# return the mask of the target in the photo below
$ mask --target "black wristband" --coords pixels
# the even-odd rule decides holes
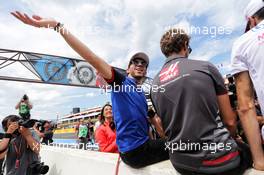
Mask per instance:
[[[11,139],[12,138],[12,134],[8,133],[5,133],[3,136],[3,138],[10,138]]]
[[[59,32],[59,29],[64,26],[63,25],[63,24],[59,22],[58,22],[54,28],[54,32],[55,31]]]

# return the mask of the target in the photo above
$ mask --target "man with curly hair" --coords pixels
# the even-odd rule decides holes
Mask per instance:
[[[157,113],[161,118],[164,130],[168,140],[166,149],[169,149],[170,159],[176,170],[184,174],[195,174],[199,173],[206,174],[242,174],[251,164],[249,150],[246,145],[239,143],[239,147],[235,140],[237,138],[236,129],[236,116],[231,107],[222,76],[214,65],[206,61],[202,61],[187,59],[192,50],[189,45],[190,41],[190,37],[181,29],[171,29],[162,36],[160,43],[161,50],[167,58],[161,70],[154,79],[153,85],[165,88],[165,92],[151,92],[152,101]]]

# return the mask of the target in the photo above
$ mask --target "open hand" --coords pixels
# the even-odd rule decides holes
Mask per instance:
[[[38,123],[37,125],[37,122],[36,122],[33,127],[34,130],[38,130],[37,127]]]
[[[12,122],[9,126],[7,132],[6,133],[12,134],[13,133],[17,130],[19,126],[17,122]]]
[[[56,20],[49,18],[51,19],[45,18],[43,18],[39,16],[35,15],[32,16],[32,18],[28,16],[28,15],[24,13],[22,14],[21,12],[17,11],[13,12],[11,12],[12,15],[22,22],[29,25],[36,27],[37,27],[54,28],[57,24],[58,23]]]

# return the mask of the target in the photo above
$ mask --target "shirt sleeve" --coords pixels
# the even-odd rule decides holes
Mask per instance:
[[[227,90],[224,84],[224,80],[222,76],[218,70],[213,64],[209,63],[208,68],[212,79],[213,79],[216,92],[217,95],[220,95],[227,94]]]
[[[248,67],[243,56],[243,51],[240,47],[239,41],[236,41],[233,46],[231,56],[231,74],[234,75],[241,72],[246,71],[248,71]]]
[[[122,84],[126,77],[126,75],[124,75],[121,71],[116,68],[112,67],[111,72],[112,70],[112,78],[110,79],[105,79],[105,80],[108,84],[112,86],[117,85],[122,85]]]
[[[32,135],[32,136],[35,140],[39,142],[40,140],[40,138],[37,134],[32,128],[30,131]]]

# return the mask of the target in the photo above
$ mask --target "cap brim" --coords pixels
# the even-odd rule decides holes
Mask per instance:
[[[249,31],[250,29],[250,21],[248,21],[246,26],[245,33]]]

